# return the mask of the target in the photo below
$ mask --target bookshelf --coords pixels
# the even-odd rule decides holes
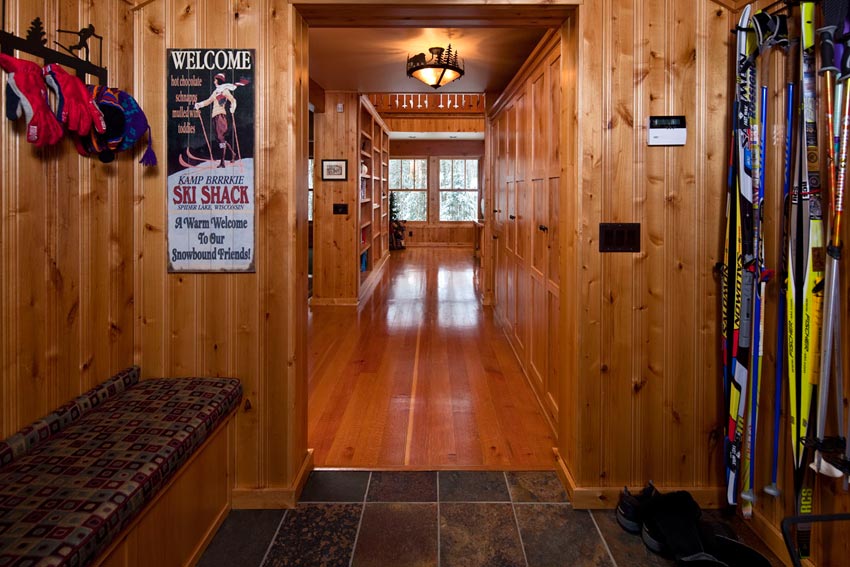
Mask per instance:
[[[381,270],[389,254],[388,196],[389,133],[388,128],[367,98],[350,91],[325,91],[325,112],[314,115],[315,161],[319,173],[314,179],[314,208],[313,217],[314,249],[313,264],[314,268],[312,305],[355,305],[365,298],[379,278]],[[321,160],[345,160],[348,164],[346,180],[321,179]]]

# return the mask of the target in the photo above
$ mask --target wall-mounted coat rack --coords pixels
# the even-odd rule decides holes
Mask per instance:
[[[15,50],[42,58],[45,64],[56,63],[74,70],[80,79],[86,82],[86,75],[91,75],[97,78],[100,85],[106,86],[108,82],[108,72],[106,68],[93,64],[88,60],[89,54],[88,42],[92,37],[101,42],[100,48],[101,62],[102,64],[102,37],[97,35],[93,25],[89,25],[78,32],[63,30],[56,30],[62,33],[73,34],[79,36],[79,41],[74,45],[67,47],[61,45],[69,54],[64,53],[47,47],[46,35],[41,19],[37,17],[32,22],[25,38],[21,38],[6,31],[6,1],[3,0],[3,27],[0,31],[0,52],[9,55],[14,55]],[[87,59],[83,59],[73,54],[74,50],[85,49]]]

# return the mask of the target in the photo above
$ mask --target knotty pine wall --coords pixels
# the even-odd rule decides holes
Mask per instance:
[[[719,380],[717,320],[718,294],[712,267],[719,258],[727,160],[729,11],[709,0],[687,2],[605,0],[586,4],[580,9],[578,39],[582,46],[579,65],[579,192],[562,203],[566,273],[562,278],[566,295],[577,295],[581,301],[563,309],[564,325],[577,333],[576,348],[566,354],[559,448],[582,498],[609,506],[622,485],[639,486],[650,480],[663,487],[689,487],[704,502],[717,504],[722,484],[722,388]],[[688,145],[672,148],[646,146],[645,122],[650,114],[686,114],[688,121]],[[598,225],[602,222],[640,222],[643,242],[639,254],[599,254]]]
[[[0,437],[5,437],[134,362],[134,156],[121,154],[118,160],[108,165],[78,155],[70,141],[64,139],[56,146],[39,151],[26,142],[26,126],[23,120],[12,122],[3,118],[0,124],[0,316],[0,365]],[[134,61],[133,19],[125,1],[107,0],[95,3],[72,0],[8,0],[5,30],[24,38],[34,17],[43,20],[49,46],[56,39],[67,45],[68,35],[58,36],[55,29],[80,29],[92,22],[103,41],[103,65],[109,69],[110,83],[133,91]],[[93,54],[99,52],[93,40]]]
[[[687,487],[705,505],[723,502],[722,397],[719,358],[719,281],[712,270],[722,254],[734,42],[730,31],[738,20],[729,3],[704,0],[693,2],[607,0],[582,4],[578,13],[578,113],[564,118],[578,127],[577,151],[570,150],[570,137],[562,139],[568,180],[571,176],[570,155],[578,155],[577,193],[562,193],[562,313],[563,377],[558,449],[564,463],[562,472],[574,489],[573,500],[580,506],[613,506],[620,486],[642,486],[648,479],[666,488]],[[787,418],[782,414],[780,499],[759,494],[753,526],[781,557],[787,556],[777,526],[794,508]],[[769,284],[756,489],[769,484],[776,329],[775,281]],[[650,148],[645,145],[647,115],[684,113],[688,120],[688,143],[682,148]],[[641,222],[643,250],[638,254],[598,254],[599,222]],[[845,525],[816,527],[813,560],[818,565],[841,564],[849,552]],[[850,510],[850,500],[835,481],[818,479],[815,510],[826,513]],[[776,115],[768,132],[771,188],[781,187],[782,118]],[[773,54],[771,105],[776,110],[784,108],[781,80],[784,56]],[[780,205],[775,200],[768,206],[766,222],[776,232]],[[776,266],[776,245],[768,250],[768,266]],[[846,329],[849,312],[845,301],[842,315]],[[787,407],[787,385],[783,385],[783,405]]]
[[[235,507],[271,507],[292,503],[300,481],[311,464],[306,444],[306,314],[307,228],[308,58],[307,27],[292,5],[283,0],[157,0],[140,10],[135,22],[137,87],[162,152],[166,130],[166,48],[256,48],[255,72],[256,82],[256,274],[169,274],[166,270],[166,171],[136,172],[136,254],[135,355],[145,376],[219,375],[240,377],[246,397],[237,417]]]

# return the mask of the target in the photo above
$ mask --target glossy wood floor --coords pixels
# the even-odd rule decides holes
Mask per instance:
[[[552,469],[554,437],[505,337],[495,322],[492,308],[481,306],[474,283],[474,261],[470,249],[416,248],[393,252],[371,297],[359,307],[313,307],[309,320],[309,410],[308,440],[317,466],[381,469]]]

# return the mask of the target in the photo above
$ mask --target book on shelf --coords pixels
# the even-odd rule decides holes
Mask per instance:
[[[365,178],[361,178],[360,183],[360,200],[362,201],[367,199],[367,179]]]

